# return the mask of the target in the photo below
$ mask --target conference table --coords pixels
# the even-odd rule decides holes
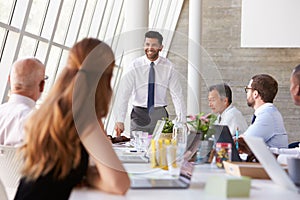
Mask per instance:
[[[245,198],[230,198],[222,197],[218,196],[218,186],[216,186],[216,195],[208,194],[205,191],[205,185],[210,177],[215,176],[227,176],[225,170],[217,168],[215,166],[208,164],[200,164],[194,166],[191,184],[188,189],[129,189],[125,196],[117,195],[113,195],[99,191],[94,189],[86,188],[77,188],[73,190],[69,200],[83,200],[81,199],[90,200],[108,199],[113,200],[134,200],[163,199],[179,200],[186,199],[191,200],[195,199],[213,200],[232,199],[236,199],[246,200],[244,199],[263,200],[267,199],[278,200],[286,199],[293,200],[300,199],[300,194],[290,191],[284,188],[277,185],[270,180],[254,179],[251,180],[251,185],[250,196]],[[141,170],[151,170],[149,164],[133,163],[124,163],[124,166],[128,173],[137,172],[141,172]]]

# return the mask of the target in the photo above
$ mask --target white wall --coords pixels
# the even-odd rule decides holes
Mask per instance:
[[[241,47],[271,47],[269,48],[278,47],[300,47],[300,2],[299,0],[242,0],[242,8],[241,31]]]

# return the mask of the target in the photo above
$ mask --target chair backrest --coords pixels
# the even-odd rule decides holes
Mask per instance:
[[[0,178],[0,194],[1,200],[8,200],[7,194],[4,186]]]
[[[22,164],[22,160],[16,155],[17,147],[0,145],[0,178],[2,181],[5,188],[16,189],[17,189],[19,181],[21,175],[20,172],[20,168]]]

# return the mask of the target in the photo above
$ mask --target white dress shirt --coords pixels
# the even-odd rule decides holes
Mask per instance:
[[[1,105],[0,106],[0,144],[3,145],[9,145],[14,146],[18,145],[23,142],[24,134],[23,127],[26,120],[35,107],[35,101],[27,97],[20,95],[16,94],[12,94],[7,102]]]
[[[124,122],[126,116],[129,100],[131,96],[132,99],[132,105],[135,106],[147,108],[148,88],[148,76],[151,62],[145,55],[138,58],[133,61],[128,68],[121,81],[116,100],[117,110],[117,122]],[[175,70],[172,63],[168,59],[163,57],[159,57],[154,63],[155,79],[155,92],[154,107],[158,107],[167,106],[167,90],[169,90],[171,95],[177,117],[179,117],[182,122],[186,122],[186,106],[184,101],[182,88],[180,84],[179,78],[179,74]]]
[[[253,124],[249,126],[249,127],[244,134],[252,136],[261,137],[269,147],[282,148],[287,148],[288,146],[288,138],[284,125],[283,119],[280,113],[276,107],[271,103],[265,103],[255,110],[255,114],[256,118]]]
[[[240,134],[244,133],[247,130],[248,126],[246,121],[244,117],[240,111],[234,106],[232,104],[226,108],[222,113],[220,116],[219,114],[216,122],[216,124],[223,125],[227,125],[229,128],[232,135],[235,136],[235,132],[238,127],[239,133]],[[221,116],[221,121],[218,120]]]

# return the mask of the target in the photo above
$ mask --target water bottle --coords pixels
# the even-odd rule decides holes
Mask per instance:
[[[187,143],[187,129],[185,124],[179,121],[175,121],[174,123],[173,130],[173,134],[172,138],[174,142],[175,140],[177,144],[178,151],[177,155],[182,156],[183,156],[184,153],[186,149]]]

